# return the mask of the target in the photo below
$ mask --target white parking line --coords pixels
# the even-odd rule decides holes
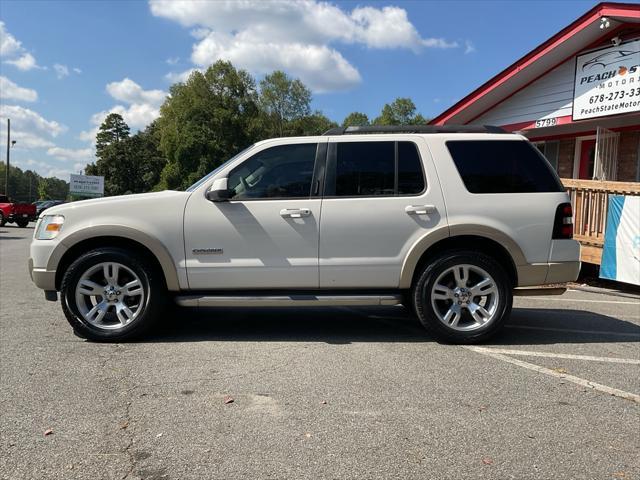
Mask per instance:
[[[492,351],[490,352],[509,355],[530,356],[552,358],[556,358],[591,361],[628,364],[636,365],[640,365],[640,360],[623,358],[590,356],[586,355],[579,355],[556,353],[549,352],[529,351],[508,349],[490,348],[484,348],[483,350]],[[480,349],[484,347],[476,347]]]
[[[640,300],[632,301],[620,301],[598,300],[581,299],[561,298],[548,297],[536,296],[532,296],[528,297],[520,297],[529,300],[556,301],[567,302],[595,303],[612,304],[617,304],[636,305],[640,306]]]
[[[505,326],[505,328],[516,329],[538,330],[543,331],[550,331],[568,333],[572,333],[591,334],[600,335],[617,336],[633,338],[640,338],[640,333],[633,333],[617,332],[613,331],[591,330],[569,329],[550,327],[543,327],[524,325],[516,325],[510,324]]]
[[[559,372],[551,369],[526,362],[498,353],[494,353],[492,349],[474,346],[464,346],[469,350],[528,369],[533,371],[572,382],[578,385],[631,401],[640,404],[640,395],[624,391],[564,373]]]

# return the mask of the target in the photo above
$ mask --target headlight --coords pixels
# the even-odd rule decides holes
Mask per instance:
[[[64,222],[64,216],[58,215],[46,215],[40,220],[35,234],[35,238],[39,240],[46,240],[55,238],[61,230]]]

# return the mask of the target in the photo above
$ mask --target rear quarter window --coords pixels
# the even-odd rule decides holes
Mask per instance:
[[[564,189],[555,171],[544,157],[536,148],[526,141],[492,140],[457,140],[445,142],[455,165],[468,191],[477,194],[510,193],[556,192],[563,192]]]

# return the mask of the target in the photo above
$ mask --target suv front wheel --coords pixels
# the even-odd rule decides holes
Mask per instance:
[[[445,252],[429,262],[419,274],[411,290],[411,299],[413,308],[421,323],[438,338],[447,342],[468,344],[481,342],[487,339],[499,329],[510,315],[512,304],[512,285],[503,267],[493,258],[483,253],[459,250]]]
[[[141,334],[150,328],[160,314],[166,295],[164,284],[155,270],[135,254],[119,248],[98,248],[82,255],[71,264],[64,276],[61,288],[61,301],[63,310],[68,321],[79,336],[96,341],[122,341]]]

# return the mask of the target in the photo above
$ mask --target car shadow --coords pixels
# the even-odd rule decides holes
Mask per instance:
[[[347,344],[361,342],[437,342],[404,307],[247,308],[223,308],[189,309],[176,307],[153,333],[140,342],[196,342],[200,341],[273,342],[323,342],[333,344]],[[502,330],[486,344],[491,345],[509,345],[579,343],[583,344],[598,343],[640,342],[640,326],[620,319],[582,310],[542,309],[517,308],[513,310],[512,315]]]

